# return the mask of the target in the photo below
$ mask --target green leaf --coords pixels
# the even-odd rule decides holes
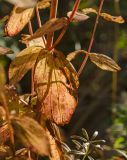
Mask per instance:
[[[82,132],[84,136],[88,141],[89,139],[89,137],[87,131],[83,128],[82,127]]]

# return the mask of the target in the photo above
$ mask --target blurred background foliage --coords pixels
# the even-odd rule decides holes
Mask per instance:
[[[85,128],[91,135],[93,131],[98,130],[100,136],[107,140],[111,147],[127,150],[127,82],[126,84],[127,76],[127,11],[126,13],[127,5],[127,0],[105,0],[104,4],[103,11],[109,13],[113,15],[121,15],[125,18],[125,23],[121,25],[110,22],[105,21],[100,18],[95,38],[94,44],[92,48],[92,52],[96,52],[102,53],[114,58],[118,63],[122,69],[118,74],[113,74],[110,72],[103,71],[99,69],[92,64],[88,60],[88,62],[83,72],[80,77],[79,100],[78,106],[70,124],[62,128],[62,130],[65,136],[67,141],[71,135],[76,134],[81,134],[81,128]],[[80,23],[72,23],[69,28],[67,32],[61,42],[57,47],[60,50],[66,55],[71,52],[75,50],[83,49],[87,50],[90,40],[92,32],[93,27],[95,22],[95,16],[91,16],[87,21]],[[20,35],[12,38],[4,37],[4,24],[0,24],[0,45],[5,46],[10,48],[15,52],[12,56],[0,56],[0,62],[5,68],[7,74],[9,65],[11,61],[19,51],[26,46],[19,42],[20,38]],[[71,10],[73,5],[74,1],[70,0],[59,0],[59,4],[58,17],[66,16],[67,11]],[[30,73],[28,73],[22,80],[19,86],[19,93],[26,93],[30,92]],[[10,13],[13,6],[1,0],[0,9],[0,18],[2,18]],[[82,0],[80,6],[80,10],[87,7],[98,8],[99,0]],[[49,9],[45,9],[47,10],[41,11],[41,19],[43,24],[49,17]],[[73,61],[74,67],[78,70],[84,57],[80,56],[75,60]],[[37,23],[35,17],[32,22],[34,30],[34,32],[37,28]],[[27,27],[21,32],[24,34],[28,34],[28,29]],[[54,36],[58,37],[59,32]]]

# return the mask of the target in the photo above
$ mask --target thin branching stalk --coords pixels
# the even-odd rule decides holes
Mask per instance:
[[[119,26],[115,24],[114,25],[114,48],[113,57],[114,61],[116,61],[117,63],[118,59],[118,49],[117,45],[119,33]],[[117,72],[113,72],[112,75],[112,103],[113,105],[116,101],[117,97],[117,82],[118,80],[117,76]],[[114,0],[114,6],[116,14],[119,15],[120,13],[119,1]]]
[[[36,7],[36,12],[38,24],[39,29],[41,26],[42,26],[40,16],[37,4]]]
[[[80,67],[80,68],[78,72],[78,75],[79,77],[82,72],[85,66],[89,56],[90,51],[91,51],[94,40],[95,35],[98,24],[98,23],[100,16],[104,1],[105,0],[101,0],[98,12],[95,23],[94,28],[92,34],[92,35],[88,49],[88,54],[86,54],[86,55],[83,62]]]
[[[11,123],[10,115],[7,103],[6,97],[4,93],[2,92],[1,91],[0,95],[3,102],[3,106],[5,110],[6,114],[6,119],[8,123],[9,132],[10,136],[11,148],[12,146],[13,153],[13,155],[15,151],[14,146],[14,136],[13,129]]]
[[[73,8],[72,13],[70,17],[69,19],[68,17],[68,22],[67,26],[63,29],[59,36],[53,45],[49,50],[53,50],[51,49],[55,48],[56,45],[60,42],[67,30],[69,25],[72,21],[74,16],[78,9],[80,2],[80,0],[76,0],[76,1]]]
[[[56,18],[58,5],[58,0],[52,0],[50,12],[50,19],[55,18]],[[51,47],[53,43],[54,33],[49,33],[47,37],[47,48],[50,48]]]
[[[34,67],[32,68],[31,79],[31,94],[34,95]],[[33,35],[33,31],[31,21],[29,21],[28,26],[29,32],[31,36]]]

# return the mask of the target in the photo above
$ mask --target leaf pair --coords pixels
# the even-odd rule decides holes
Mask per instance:
[[[38,104],[40,107],[42,114],[43,114],[49,119],[57,124],[63,125],[69,122],[74,112],[77,105],[77,98],[76,91],[78,87],[78,79],[77,74],[73,67],[72,66],[69,61],[68,62],[62,53],[56,54],[52,53],[48,53],[44,58],[41,54],[38,58],[38,60],[36,66],[34,78],[35,83],[35,87],[37,94],[38,100]]]
[[[117,23],[124,23],[125,22],[123,18],[124,17],[118,16],[113,16],[107,13],[101,13],[100,16],[104,19],[108,21],[111,21]],[[85,8],[87,9],[83,9],[82,12],[85,14],[95,13],[96,15],[98,13],[95,9],[91,8]]]
[[[77,11],[74,16],[73,21],[76,22],[84,21],[88,19],[89,18],[88,14],[92,13],[97,14],[98,13],[95,9],[91,8],[86,8],[80,11]],[[124,23],[125,22],[123,18],[124,17],[118,16],[113,16],[107,13],[101,13],[100,16],[104,19],[108,21],[111,21],[117,23]],[[70,16],[72,12],[73,11],[71,11],[67,13],[67,16],[70,17]]]
[[[119,71],[121,69],[115,61],[109,57],[103,54],[93,53],[89,53],[83,50],[78,50],[80,51],[71,52],[73,53],[68,54],[67,58],[69,61],[73,60],[76,56],[82,53],[83,54],[89,54],[89,55],[91,62],[92,62],[96,65],[103,70],[105,70],[115,72]]]

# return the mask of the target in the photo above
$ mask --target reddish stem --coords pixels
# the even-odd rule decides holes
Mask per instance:
[[[76,1],[73,8],[72,13],[68,20],[68,25],[64,28],[55,42],[52,47],[49,48],[49,50],[52,50],[54,47],[55,49],[55,47],[61,40],[66,32],[69,25],[72,21],[74,16],[78,9],[80,2],[80,0],[76,0]]]
[[[36,6],[36,12],[38,24],[39,28],[42,26],[40,16],[37,4]]]
[[[83,62],[80,67],[79,72],[78,70],[78,75],[79,77],[82,72],[85,66],[88,59],[89,55],[91,51],[94,40],[95,34],[97,27],[99,19],[101,12],[103,6],[104,0],[101,0],[98,12],[95,23],[92,35],[88,49],[88,54],[86,54],[86,55]]]
[[[58,0],[52,0],[50,12],[50,19],[55,18],[56,18],[57,11],[58,5]],[[49,33],[47,39],[47,48],[50,48],[51,47],[53,43],[54,33]]]

